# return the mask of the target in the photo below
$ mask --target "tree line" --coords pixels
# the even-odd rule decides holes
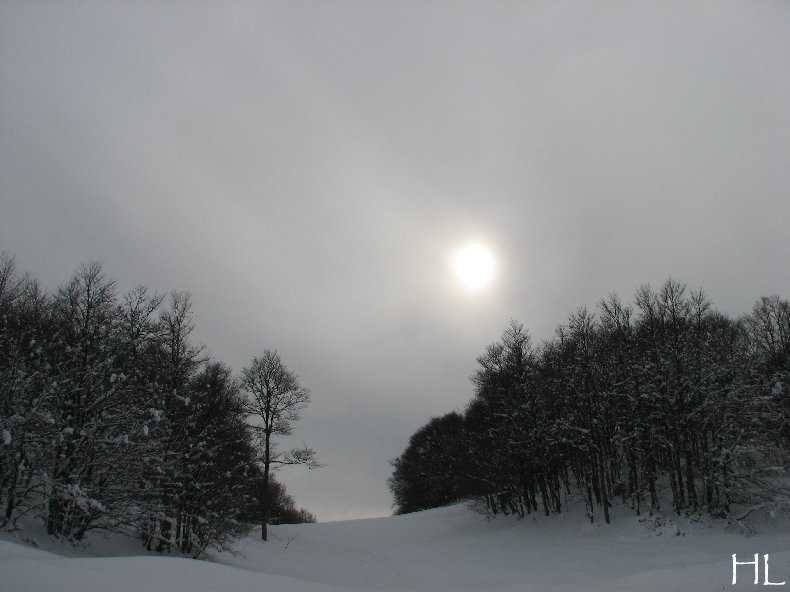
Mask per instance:
[[[772,513],[790,507],[787,476],[790,436],[790,303],[775,296],[761,298],[748,315],[734,321],[716,310],[702,291],[689,292],[685,285],[670,279],[657,291],[646,285],[637,291],[632,306],[613,296],[600,302],[594,313],[582,307],[557,329],[554,338],[536,347],[524,327],[515,321],[477,359],[478,367],[472,378],[476,394],[464,410],[434,418],[412,435],[404,452],[392,462],[394,470],[389,482],[397,513],[413,512],[468,498],[482,499],[491,514],[560,513],[575,501],[585,505],[589,519],[610,520],[609,509],[618,502],[638,513],[654,513],[666,502],[674,512],[704,512],[738,521],[757,509]]]
[[[0,526],[14,527],[23,515],[43,520],[49,534],[79,540],[93,528],[119,531],[140,537],[147,548],[199,555],[210,545],[220,549],[250,530],[252,524],[261,524],[266,539],[266,523],[315,522],[315,516],[297,506],[271,472],[285,463],[318,466],[311,448],[280,452],[276,438],[287,433],[311,397],[274,351],[267,351],[235,377],[229,365],[211,358],[190,339],[194,328],[190,295],[182,291],[163,295],[140,286],[119,297],[115,282],[106,277],[99,262],[85,264],[64,284],[49,294],[28,274],[18,274],[12,257],[0,255]]]

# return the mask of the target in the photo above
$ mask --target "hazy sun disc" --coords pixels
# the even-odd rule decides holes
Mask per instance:
[[[491,251],[479,244],[473,244],[463,248],[462,250],[458,252],[454,260],[456,273],[465,287],[471,290],[478,290],[483,288],[489,284],[493,278],[495,270],[495,261]]]

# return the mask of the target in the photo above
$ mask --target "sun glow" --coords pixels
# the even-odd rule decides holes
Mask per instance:
[[[462,283],[467,289],[477,291],[489,285],[493,279],[496,267],[494,257],[489,249],[479,244],[470,244],[460,250],[456,255],[454,261],[454,267],[457,274]]]

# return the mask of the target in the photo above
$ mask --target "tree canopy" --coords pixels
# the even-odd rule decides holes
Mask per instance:
[[[590,520],[609,520],[609,508],[618,501],[638,513],[654,513],[667,496],[674,512],[699,512],[738,519],[759,508],[772,513],[790,507],[790,492],[786,484],[790,443],[790,305],[776,296],[759,299],[750,313],[735,321],[716,311],[703,292],[689,292],[684,284],[670,279],[657,291],[645,285],[636,292],[634,305],[626,305],[614,296],[600,302],[595,312],[580,308],[558,327],[554,338],[536,347],[521,324],[512,321],[499,340],[485,348],[472,379],[476,393],[464,412],[432,419],[412,436],[404,453],[393,461],[394,471],[389,483],[397,512],[408,512],[466,498],[482,498],[489,513],[561,512],[573,498],[586,505]]]
[[[107,278],[100,263],[83,264],[65,284],[52,293],[45,292],[32,277],[17,272],[12,257],[0,256],[0,526],[15,522],[22,516],[35,516],[44,522],[51,535],[80,540],[91,529],[109,529],[140,537],[144,545],[161,551],[172,549],[197,556],[209,545],[223,549],[232,539],[247,532],[259,517],[260,487],[267,465],[260,462],[258,427],[248,422],[251,401],[244,390],[246,375],[236,379],[228,365],[210,358],[190,338],[194,327],[190,295],[179,291],[166,296],[138,287],[119,297],[115,282]],[[270,519],[284,521],[315,520],[309,512],[297,508],[282,484],[272,482]],[[268,428],[274,433],[284,433],[295,416],[276,412]],[[301,391],[291,390],[286,396],[301,397]]]

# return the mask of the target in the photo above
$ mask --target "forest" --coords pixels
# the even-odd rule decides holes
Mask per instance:
[[[689,291],[682,283],[669,278],[658,291],[646,285],[637,290],[632,306],[613,296],[600,302],[594,312],[582,307],[557,328],[554,338],[536,346],[520,322],[512,321],[499,340],[485,348],[472,379],[475,394],[464,410],[431,419],[412,435],[404,452],[394,460],[389,484],[398,514],[440,506],[462,499],[477,499],[488,514],[561,513],[572,503],[585,504],[589,519],[609,522],[612,504],[623,504],[638,514],[652,514],[668,503],[674,513],[704,513],[738,522],[757,510],[773,515],[790,507],[788,465],[790,437],[790,303],[775,296],[760,298],[749,313],[736,321],[717,311],[703,291]]]
[[[738,522],[757,510],[772,515],[790,509],[790,303],[776,296],[759,298],[750,313],[734,320],[716,310],[706,295],[670,278],[659,290],[641,286],[630,305],[611,295],[592,312],[581,307],[545,342],[536,346],[524,326],[515,321],[477,359],[473,398],[464,409],[431,419],[411,436],[388,481],[397,515],[464,500],[474,500],[489,514],[561,513],[577,502],[586,506],[588,519],[609,522],[613,503],[650,515],[662,508],[678,513],[704,513]],[[189,293],[161,294],[139,286],[122,295],[97,262],[84,264],[61,287],[47,293],[31,275],[18,273],[12,258],[4,254],[0,259],[0,527],[14,529],[22,518],[39,520],[51,535],[77,541],[96,528],[137,536],[146,548],[200,556],[207,547],[223,549],[258,525],[265,541],[266,525],[316,521],[309,511],[299,508],[276,477],[276,469],[288,465],[320,466],[311,447],[280,450],[281,439],[291,433],[311,395],[275,352],[267,349],[236,376],[228,365],[211,358],[191,337],[194,327]]]
[[[256,525],[276,524],[316,521],[312,513],[298,507],[274,475],[275,468],[291,464],[318,466],[312,449],[278,450],[278,438],[288,434],[311,396],[274,351],[267,350],[236,377],[225,363],[210,358],[190,337],[194,327],[189,293],[180,292],[163,295],[140,286],[119,297],[115,282],[106,277],[99,262],[83,264],[66,283],[50,294],[30,275],[17,273],[13,258],[4,254],[0,259],[0,527],[14,528],[24,516],[44,522],[49,535],[80,541],[89,530],[102,529],[137,536],[147,548],[199,556],[208,546],[221,549]]]

